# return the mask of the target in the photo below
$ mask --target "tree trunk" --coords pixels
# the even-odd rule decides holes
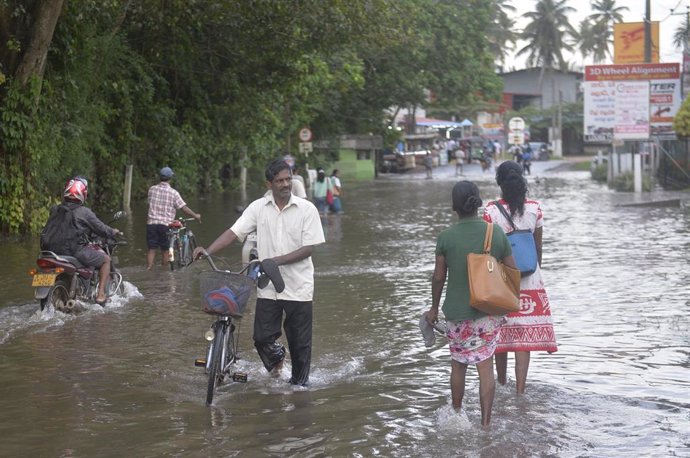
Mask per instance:
[[[24,54],[15,74],[15,78],[23,87],[33,75],[41,79],[44,72],[48,49],[51,43],[58,18],[61,12],[64,0],[41,0],[36,7],[35,17],[28,43]]]

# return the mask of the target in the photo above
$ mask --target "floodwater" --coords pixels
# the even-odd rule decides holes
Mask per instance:
[[[0,456],[396,456],[425,457],[448,456],[489,457],[558,456],[562,457],[690,456],[690,210],[686,207],[622,207],[626,202],[681,197],[687,201],[688,194],[659,192],[640,196],[614,192],[590,181],[588,172],[557,171],[552,163],[534,163],[530,195],[542,201],[545,214],[543,273],[552,306],[560,351],[554,354],[533,353],[526,396],[516,396],[510,357],[508,385],[497,387],[492,424],[488,431],[481,428],[475,368],[469,369],[463,414],[451,413],[448,350],[440,336],[432,349],[425,349],[417,324],[421,312],[428,309],[436,234],[456,220],[450,209],[450,191],[455,180],[453,166],[437,169],[433,180],[423,180],[423,173],[388,177],[367,184],[345,181],[344,214],[324,221],[328,242],[315,251],[316,283],[311,387],[299,390],[287,385],[288,369],[277,379],[267,376],[251,344],[251,312],[240,328],[241,369],[250,374],[248,383],[222,386],[212,407],[205,407],[206,376],[192,362],[206,351],[203,336],[212,319],[202,312],[198,295],[198,272],[207,267],[199,262],[181,272],[145,271],[144,206],[135,207],[132,219],[118,223],[131,242],[120,250],[120,262],[129,291],[103,309],[96,305],[76,316],[38,311],[26,273],[33,265],[38,241],[2,244],[5,261],[0,267]],[[228,194],[189,204],[204,215],[203,224],[190,226],[206,245],[236,218],[232,210],[240,201]],[[485,202],[496,197],[498,190],[490,174],[466,166],[466,178],[478,182]],[[240,247],[232,247],[221,254],[231,261],[239,259]]]

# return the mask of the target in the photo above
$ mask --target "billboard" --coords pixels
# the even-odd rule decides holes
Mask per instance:
[[[584,141],[589,142],[612,142],[618,121],[625,124],[623,111],[631,109],[617,91],[619,89],[623,90],[627,86],[619,86],[619,83],[644,82],[649,88],[645,103],[639,98],[644,84],[634,87],[639,90],[635,94],[635,103],[648,113],[649,127],[649,134],[653,136],[666,135],[673,135],[672,126],[673,119],[681,104],[680,63],[663,63],[659,64],[594,65],[585,67],[584,86]],[[636,122],[642,123],[640,115]],[[625,129],[635,130],[629,126]]]
[[[650,133],[649,107],[650,95],[650,83],[647,81],[616,81],[615,86],[614,106],[615,105],[614,125],[613,140],[645,140],[649,139]]]
[[[641,63],[645,63],[645,37],[644,22],[636,22],[632,23],[614,23],[614,64]],[[659,21],[652,21],[651,26],[651,63],[659,63]]]

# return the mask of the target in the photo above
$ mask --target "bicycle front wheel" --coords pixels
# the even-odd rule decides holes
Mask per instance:
[[[206,405],[209,406],[212,404],[216,388],[221,376],[223,347],[224,340],[226,332],[226,327],[218,322],[213,342],[213,348],[210,356],[211,360],[208,373],[208,385],[207,390]]]
[[[230,365],[235,363],[237,359],[237,344],[234,332],[235,328],[234,324],[229,324],[226,332],[224,345],[225,351],[223,359],[223,365],[222,370],[220,375],[222,380],[227,373],[228,375]]]
[[[196,242],[195,237],[191,231],[189,231],[188,240],[186,247],[185,264],[188,265],[192,263],[193,259],[193,253],[197,246]]]
[[[184,237],[182,244],[182,253],[180,258],[181,264],[184,268],[192,263],[193,259],[192,260],[193,251],[196,247],[196,245],[193,236],[190,230],[190,234]]]

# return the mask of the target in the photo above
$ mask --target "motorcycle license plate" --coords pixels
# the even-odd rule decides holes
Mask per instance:
[[[42,273],[38,273],[33,276],[32,285],[33,287],[50,286],[54,285],[57,274],[49,273],[48,274]]]

